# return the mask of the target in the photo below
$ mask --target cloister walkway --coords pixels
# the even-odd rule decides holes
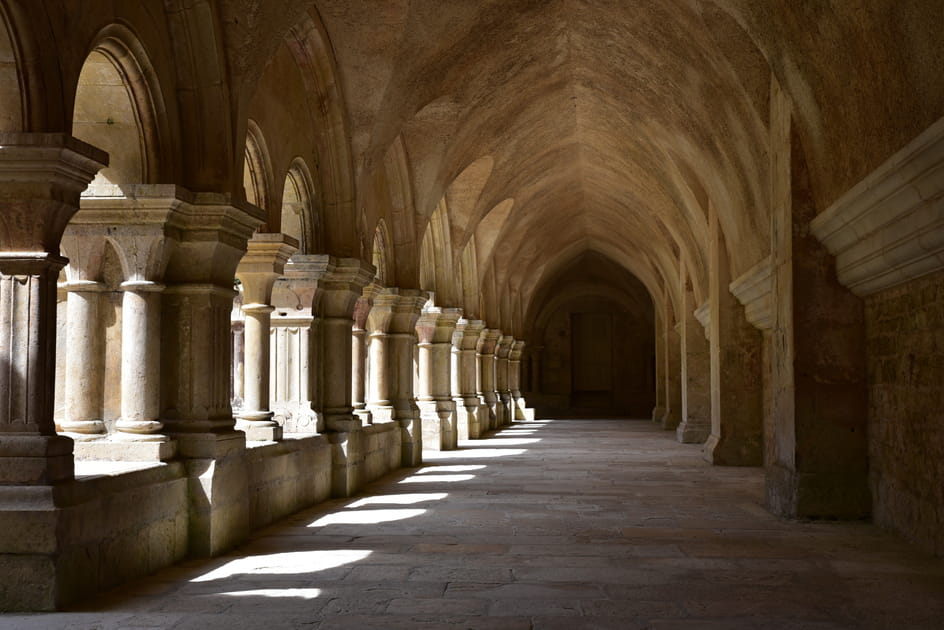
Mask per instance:
[[[701,628],[941,628],[944,623],[944,562],[926,556],[866,523],[786,523],[762,509],[762,470],[712,467],[702,461],[699,446],[682,445],[646,421],[592,420],[549,420],[517,423],[485,440],[462,443],[459,451],[427,454],[423,467],[386,477],[356,498],[330,501],[257,533],[249,543],[223,558],[188,562],[89,602],[85,609],[61,614],[0,616],[1,628],[83,628],[265,629],[286,628],[493,628],[498,629]]]

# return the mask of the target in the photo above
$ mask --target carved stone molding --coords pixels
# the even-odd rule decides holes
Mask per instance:
[[[746,319],[754,326],[763,331],[770,330],[773,326],[771,263],[769,256],[729,284],[729,290],[745,308]]]
[[[884,163],[811,222],[811,231],[835,257],[839,281],[859,296],[865,296],[944,268],[944,117]]]

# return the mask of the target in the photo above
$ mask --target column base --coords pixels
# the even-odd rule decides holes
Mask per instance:
[[[671,408],[667,408],[661,419],[661,425],[663,430],[670,431],[676,430],[680,424],[680,419],[675,411]]]
[[[481,434],[478,416],[479,408],[481,404],[477,398],[464,398],[460,397],[453,399],[456,406],[457,414],[457,436],[458,440],[462,440],[479,439]]]
[[[721,437],[712,433],[705,442],[704,459],[713,465],[726,466],[745,466],[758,467],[763,465],[763,458],[760,445],[747,443],[743,440],[739,440],[728,437]]]
[[[400,425],[401,439],[401,466],[407,468],[412,468],[420,466],[422,462],[423,438],[423,422],[417,409],[416,415],[407,415],[396,418]]]
[[[420,412],[423,436],[422,442],[424,448],[438,451],[455,450],[458,446],[458,436],[457,417],[455,403],[451,400],[439,401],[417,401]]]
[[[499,427],[510,426],[513,422],[515,417],[514,412],[514,404],[510,392],[506,392],[499,395],[499,406],[501,411],[500,418]]]
[[[77,442],[80,441],[100,439],[106,436],[106,428],[104,422],[100,420],[89,420],[87,421],[64,421],[57,424],[57,430]]]
[[[395,408],[391,405],[378,405],[369,407],[369,411],[372,424],[381,424],[393,422],[396,420],[396,415]]]
[[[360,428],[350,432],[343,432],[329,431],[328,435],[332,456],[331,491],[333,497],[351,497],[361,488],[361,466],[363,462],[363,457]]]
[[[664,416],[667,410],[665,407],[657,406],[653,408],[652,417],[652,421],[656,423],[661,423]]]
[[[355,409],[353,413],[360,421],[362,426],[370,425],[375,423],[372,412],[367,409]]]
[[[82,460],[154,462],[158,461],[167,461],[174,458],[177,453],[177,443],[162,435],[139,436],[153,439],[141,440],[133,435],[116,434],[105,439],[77,442],[75,446],[75,460]]]
[[[680,424],[676,430],[676,435],[677,439],[680,443],[693,444],[702,444],[706,441],[710,433],[710,424],[689,419]]]
[[[271,442],[280,441],[283,436],[283,428],[275,422],[256,422],[239,420],[236,425],[236,428],[244,432],[246,436],[246,441],[257,442]]]
[[[217,418],[206,420],[168,420],[164,423],[177,445],[178,458],[183,459],[188,480],[189,506],[189,554],[198,557],[215,556],[241,543],[248,537],[250,526],[249,484],[245,434],[232,428],[231,420]]]

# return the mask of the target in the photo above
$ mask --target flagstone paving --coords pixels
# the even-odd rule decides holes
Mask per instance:
[[[485,440],[461,443],[458,451],[425,454],[425,465],[384,478],[355,498],[329,501],[256,533],[250,542],[221,558],[188,562],[109,593],[70,612],[36,615],[0,615],[0,628],[35,629],[173,628],[178,630],[310,628],[459,629],[729,629],[944,628],[944,563],[865,523],[793,522],[777,519],[762,509],[763,472],[759,469],[713,467],[702,461],[700,446],[683,445],[648,422],[619,420],[555,420],[517,423]]]

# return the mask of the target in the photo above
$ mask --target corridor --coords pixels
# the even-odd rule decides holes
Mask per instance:
[[[152,628],[239,630],[245,628],[493,628],[498,629],[767,628],[940,628],[944,613],[944,564],[864,523],[801,523],[778,520],[762,508],[762,470],[711,466],[702,460],[701,446],[676,443],[675,436],[646,421],[588,420],[541,420],[515,423],[483,440],[461,442],[459,451],[425,452],[422,467],[388,475],[353,498],[332,500],[258,532],[249,543],[216,560],[191,561],[85,603],[85,608],[57,614],[0,616],[0,628],[27,630],[53,628],[85,629]]]

